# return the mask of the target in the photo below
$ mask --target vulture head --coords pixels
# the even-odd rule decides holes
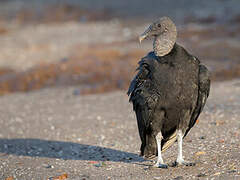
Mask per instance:
[[[168,54],[172,49],[176,41],[177,36],[177,32],[176,27],[172,20],[170,18],[166,17],[163,17],[154,22],[146,29],[144,33],[139,36],[139,40],[141,44],[141,41],[147,38],[151,38],[151,36],[154,40],[153,43],[153,47],[155,55],[160,56],[164,56]]]

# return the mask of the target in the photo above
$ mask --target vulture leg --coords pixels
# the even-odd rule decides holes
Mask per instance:
[[[178,154],[177,161],[175,161],[179,164],[183,164],[184,162],[184,160],[182,154],[182,142],[183,138],[182,131],[180,130],[178,130],[177,133],[178,149]]]
[[[158,156],[156,164],[155,163],[154,167],[163,168],[168,168],[167,164],[164,164],[161,153],[161,143],[163,136],[162,138],[162,134],[163,133],[159,132],[156,137],[157,144]]]
[[[193,166],[195,165],[195,163],[184,161],[182,153],[182,148],[183,136],[184,136],[182,132],[182,130],[177,130],[177,134],[178,148],[178,156],[176,161],[176,165],[180,165]]]

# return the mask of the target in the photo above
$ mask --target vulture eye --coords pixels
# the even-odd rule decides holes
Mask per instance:
[[[162,24],[157,24],[157,28],[158,26],[160,29],[161,25]]]

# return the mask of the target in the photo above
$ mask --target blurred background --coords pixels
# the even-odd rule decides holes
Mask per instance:
[[[211,71],[213,81],[229,80],[240,77],[240,0],[213,0],[209,1],[189,0],[123,0],[119,1],[114,0],[0,0],[0,95],[16,92],[27,92],[38,89],[55,86],[60,87],[77,85],[77,89],[72,93],[79,94],[101,93],[116,90],[126,90],[134,74],[139,59],[152,49],[152,41],[145,41],[140,45],[137,38],[152,21],[162,16],[169,16],[176,22],[178,30],[178,43],[185,47],[189,52],[197,56]]]

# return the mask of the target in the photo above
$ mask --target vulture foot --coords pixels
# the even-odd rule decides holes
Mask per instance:
[[[180,165],[189,166],[195,166],[195,163],[193,162],[184,161],[178,162],[176,161],[170,166],[175,167]]]
[[[157,163],[154,165],[154,167],[159,168],[167,169],[168,167],[168,165],[167,164]]]

